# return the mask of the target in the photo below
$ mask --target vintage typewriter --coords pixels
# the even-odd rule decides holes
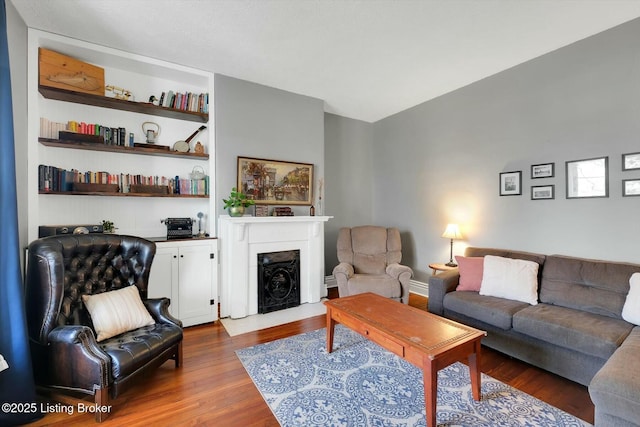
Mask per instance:
[[[167,218],[160,221],[166,224],[167,230],[167,240],[176,239],[193,238],[193,223],[196,221],[191,218]]]

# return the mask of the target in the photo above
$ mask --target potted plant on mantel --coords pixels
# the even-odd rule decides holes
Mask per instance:
[[[256,204],[254,200],[248,198],[246,195],[239,191],[234,187],[231,191],[230,195],[228,199],[223,199],[224,204],[225,203],[224,207],[228,212],[231,217],[239,217],[244,215],[246,207]]]

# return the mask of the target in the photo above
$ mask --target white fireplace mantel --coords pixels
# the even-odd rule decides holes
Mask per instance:
[[[221,215],[218,222],[219,231],[221,271],[220,302],[221,317],[241,318],[258,313],[258,271],[257,254],[262,253],[300,249],[300,279],[301,303],[319,302],[322,297],[326,296],[326,289],[324,285],[324,224],[331,216],[254,217],[250,216],[236,217]]]

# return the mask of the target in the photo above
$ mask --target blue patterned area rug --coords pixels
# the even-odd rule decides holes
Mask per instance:
[[[326,329],[319,330],[239,350],[236,353],[258,389],[282,426],[349,426],[426,426],[422,371],[416,367],[341,325],[336,325],[334,347],[332,354],[326,354]],[[456,363],[438,372],[437,426],[554,426],[590,426],[590,424],[482,373],[481,402],[476,402],[472,397],[468,367],[461,363]]]

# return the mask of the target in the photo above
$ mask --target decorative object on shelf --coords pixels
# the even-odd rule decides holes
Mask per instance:
[[[198,134],[202,131],[206,129],[206,126],[202,125],[185,140],[180,140],[176,142],[173,146],[173,150],[175,151],[182,152],[189,152],[190,148],[190,141]]]
[[[273,216],[294,216],[294,213],[290,207],[275,207],[273,210]]]
[[[199,212],[197,213],[198,223],[198,232],[197,237],[202,238],[206,236],[206,235],[203,229],[202,228],[202,219],[204,216],[203,212]]]
[[[199,180],[203,179],[207,176],[206,175],[202,166],[201,166],[195,165],[197,166],[194,166],[191,173],[190,174],[190,178],[193,180]]]
[[[566,199],[581,198],[589,198],[608,197],[608,157],[595,158],[580,160],[566,162]]]
[[[296,205],[311,205],[313,200],[312,196],[313,182],[313,164],[288,162],[272,160],[238,157],[237,182],[237,187],[242,189],[244,193],[251,195],[257,204]]]
[[[186,217],[184,218],[168,218],[161,220],[161,223],[165,223],[167,230],[167,240],[176,239],[180,239],[189,238],[193,237],[192,226],[195,221],[191,218]]]
[[[511,172],[505,172],[499,174],[500,178],[500,196],[522,195],[521,187],[522,181],[522,171],[513,171]]]
[[[157,123],[149,121],[145,121],[142,124],[143,135],[144,134],[146,138],[146,143],[151,144],[155,144],[160,133],[160,127]],[[154,131],[153,127],[157,128]],[[147,126],[145,129],[145,125]]]
[[[199,141],[198,141],[195,146],[194,148],[194,152],[198,154],[204,154],[204,148],[203,144]]]
[[[543,186],[531,186],[531,200],[535,200],[554,199],[554,195],[555,185],[545,185]]]
[[[269,208],[268,205],[256,205],[255,208],[255,216],[258,217],[264,217],[268,216],[268,212]]]
[[[102,96],[105,94],[104,77],[104,69],[48,49],[43,48],[39,48],[39,84],[44,86],[69,90]]]
[[[547,163],[545,164],[539,164],[531,166],[531,179],[545,178],[554,177],[554,167],[555,163]]]
[[[112,221],[106,220],[102,220],[103,233],[113,234],[117,229]]]
[[[245,212],[245,208],[255,204],[254,200],[248,198],[245,194],[240,191],[238,191],[236,187],[233,187],[231,191],[228,199],[223,199],[224,204],[225,202],[224,208],[228,210],[229,215],[232,217],[238,217],[243,216]]]
[[[134,99],[131,91],[125,89],[117,86],[111,85],[107,85],[105,88],[105,96],[111,97],[122,100],[133,101]]]
[[[622,170],[624,171],[635,170],[640,169],[640,153],[632,153],[622,154]]]
[[[315,216],[315,207],[312,205],[310,208],[310,216]]]
[[[450,239],[450,261],[444,265],[451,267],[456,267],[457,265],[453,260],[453,241],[454,239],[458,240],[463,238],[461,233],[457,224],[448,224],[441,237]]]

